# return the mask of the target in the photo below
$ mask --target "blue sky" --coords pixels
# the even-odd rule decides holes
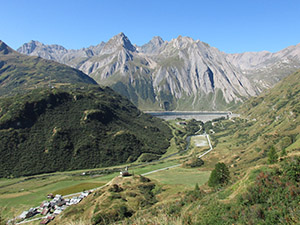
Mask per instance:
[[[115,0],[0,0],[1,11],[0,16],[0,38],[14,49],[31,40],[37,40],[46,44],[59,44],[69,49],[76,49],[98,44],[102,41],[107,41],[113,36],[123,31],[133,43],[139,45],[145,44],[154,36],[159,36],[168,41],[180,35],[203,41],[227,53],[268,50],[274,53],[286,47],[300,43],[300,0],[208,0],[204,1],[200,0]]]

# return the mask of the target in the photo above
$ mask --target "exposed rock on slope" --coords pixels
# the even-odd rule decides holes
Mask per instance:
[[[228,54],[227,58],[234,66],[238,68],[261,90],[271,87],[283,78],[288,75],[296,71],[300,68],[300,44],[288,47],[276,53],[272,53],[267,51],[257,52],[248,52],[240,54]]]

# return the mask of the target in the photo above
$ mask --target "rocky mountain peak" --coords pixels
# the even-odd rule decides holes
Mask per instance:
[[[0,54],[5,55],[15,52],[13,49],[12,49],[2,41],[0,39]]]
[[[187,47],[194,43],[196,43],[195,40],[189,37],[179,35],[176,39],[172,39],[170,43],[171,43],[174,48],[182,49]]]
[[[150,42],[151,43],[156,44],[154,45],[161,46],[164,42],[164,40],[159,36],[154,36]]]
[[[106,43],[101,52],[101,54],[110,54],[114,52],[119,48],[123,48],[132,52],[135,52],[136,50],[136,49],[132,44],[126,35],[122,32],[113,37]]]
[[[37,41],[31,40],[30,42],[23,44],[19,49],[18,47],[17,51],[23,54],[31,54],[37,47],[41,47],[45,45],[42,43]]]
[[[157,36],[154,37],[146,44],[140,47],[139,50],[141,52],[151,54],[157,53],[162,46],[166,43],[161,37]]]

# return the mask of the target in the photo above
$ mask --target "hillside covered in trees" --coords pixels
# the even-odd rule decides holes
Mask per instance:
[[[133,162],[143,153],[150,153],[158,158],[168,149],[171,130],[159,119],[145,114],[140,111],[128,100],[117,94],[109,88],[102,88],[98,87],[87,90],[81,90],[65,91],[57,89],[36,89],[24,95],[17,95],[12,97],[0,99],[0,150],[1,160],[0,177],[6,177],[28,175],[50,172],[118,165],[116,164]]]

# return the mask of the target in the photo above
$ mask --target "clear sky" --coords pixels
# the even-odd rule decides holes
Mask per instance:
[[[58,44],[70,49],[76,49],[96,45],[102,41],[107,41],[113,36],[121,32],[125,33],[133,44],[142,45],[146,43],[154,36],[159,36],[168,41],[181,35],[191,37],[196,40],[201,40],[227,53],[268,50],[274,53],[286,47],[300,43],[300,0],[186,0],[0,0],[0,38],[14,49],[31,40],[37,40],[46,44]]]

